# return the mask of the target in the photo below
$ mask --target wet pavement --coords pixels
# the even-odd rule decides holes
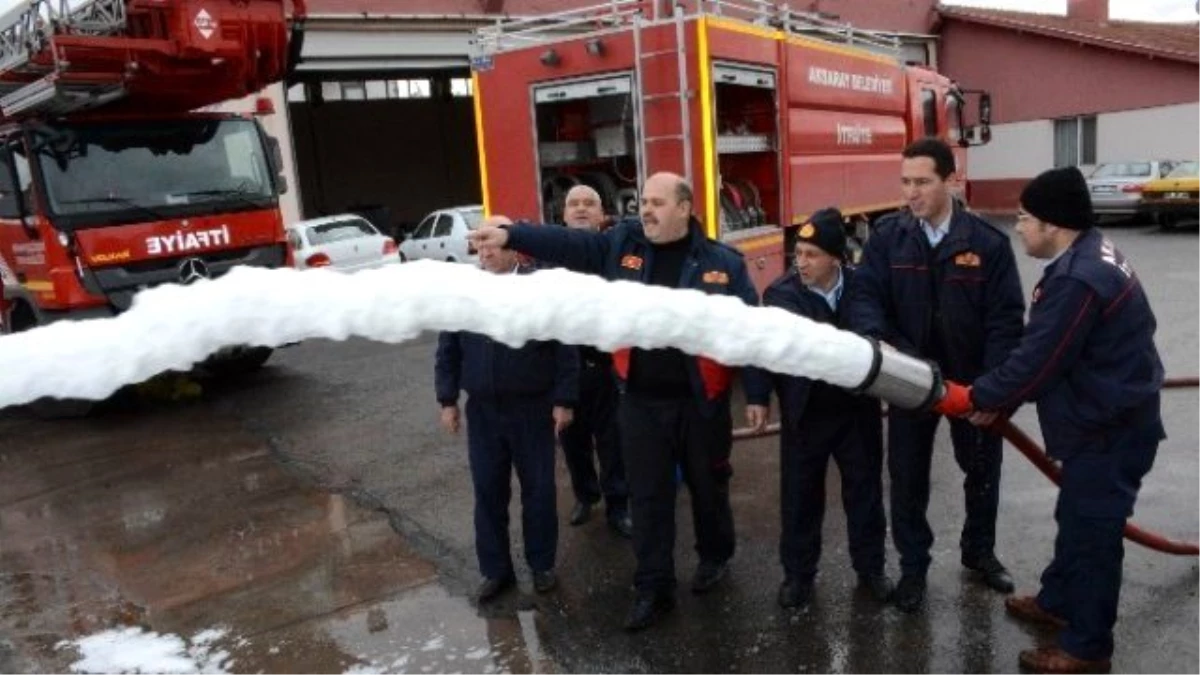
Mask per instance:
[[[559,464],[560,590],[535,596],[515,546],[522,588],[481,611],[467,600],[476,582],[465,436],[450,437],[438,428],[432,390],[432,341],[428,337],[402,345],[314,342],[281,351],[258,377],[237,385],[209,388],[200,400],[169,405],[116,403],[87,420],[42,422],[20,410],[0,411],[0,671],[68,670],[79,654],[55,644],[116,626],[133,625],[198,641],[205,630],[224,631],[214,641],[229,672],[664,671],[747,672],[987,672],[1015,670],[1018,651],[1050,637],[1007,619],[999,596],[973,582],[958,565],[957,533],[962,521],[961,478],[942,428],[936,453],[930,518],[935,534],[928,608],[914,617],[880,606],[857,588],[847,555],[837,476],[830,472],[823,558],[814,604],[800,612],[777,607],[778,463],[776,438],[741,442],[735,447],[733,497],[738,547],[729,579],[710,595],[694,596],[686,588],[696,561],[686,491],[678,503],[679,608],[660,625],[633,637],[619,631],[631,596],[632,552],[599,518],[578,529],[564,523],[572,502],[566,470]],[[1195,673],[1199,668],[1196,559],[1165,556],[1128,544],[1114,671]],[[1159,345],[1170,376],[1197,374],[1197,234],[1125,228],[1110,231],[1140,272],[1159,317]],[[1198,538],[1198,397],[1193,389],[1167,393],[1163,405],[1169,434],[1141,494],[1135,522],[1176,538]],[[997,549],[1022,589],[1032,589],[1052,550],[1054,487],[1014,451],[1006,454]],[[1031,409],[1023,409],[1016,421],[1038,438]],[[1027,293],[1039,268],[1021,259]]]

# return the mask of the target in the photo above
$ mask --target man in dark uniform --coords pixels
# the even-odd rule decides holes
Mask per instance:
[[[558,535],[555,476],[555,436],[570,424],[578,396],[578,349],[553,342],[529,342],[516,350],[482,335],[465,332],[444,332],[439,335],[435,369],[436,396],[441,408],[441,423],[450,433],[457,433],[462,419],[457,402],[461,389],[468,393],[466,406],[469,460],[475,496],[474,514],[476,553],[484,580],[477,593],[479,603],[487,602],[516,583],[509,545],[509,511],[511,475],[514,468],[521,486],[522,524],[526,560],[532,572],[535,591],[548,592],[558,583],[554,570]],[[480,265],[495,274],[529,273],[531,269],[519,265],[514,252],[493,250],[479,252]]]
[[[946,414],[965,415],[982,426],[1026,401],[1036,401],[1041,428],[1049,455],[1062,463],[1061,490],[1054,515],[1059,527],[1052,561],[1041,576],[1041,591],[1036,596],[1010,597],[1006,603],[1009,613],[1021,620],[1061,629],[1057,645],[1021,652],[1020,665],[1036,672],[1076,673],[1109,671],[1122,572],[1124,524],[1131,517],[1143,476],[1150,470],[1165,432],[1159,415],[1163,368],[1154,343],[1156,320],[1137,276],[1121,252],[1095,228],[1088,187],[1077,167],[1047,171],[1030,182],[1022,193],[1017,228],[1028,255],[1050,261],[1033,294],[1029,322],[1019,347],[1001,364],[975,380],[969,390],[954,384],[942,407]]]
[[[782,607],[798,607],[810,602],[821,549],[821,539],[828,460],[833,456],[841,475],[843,504],[846,514],[850,556],[861,583],[881,602],[888,601],[893,587],[884,572],[886,523],[882,501],[882,428],[880,404],[876,399],[856,395],[819,381],[749,369],[746,376],[750,424],[761,429],[769,417],[769,396],[772,389],[778,394],[782,421],[780,454],[781,476],[781,526],[780,557],[786,575],[777,599]],[[842,296],[854,273],[843,264],[846,252],[845,224],[840,210],[829,208],[818,211],[798,230],[795,248],[795,266],[764,291],[762,305],[781,308],[819,322],[845,329],[846,317]]]
[[[690,492],[699,564],[691,586],[694,593],[707,592],[725,577],[735,544],[729,489],[732,430],[730,392],[733,370],[712,360],[671,349],[619,349],[613,355],[619,390],[618,423],[631,501],[637,569],[634,582],[638,593],[625,625],[627,631],[646,628],[674,606],[675,572],[674,558],[676,489],[675,466],[680,465]],[[707,238],[692,212],[692,187],[677,174],[657,173],[648,179],[642,189],[641,218],[622,221],[602,233],[531,225],[485,224],[471,235],[477,248],[511,247],[541,260],[609,278],[738,297],[748,304],[757,304],[757,296],[739,251]]]
[[[857,333],[877,339],[903,352],[936,362],[945,377],[970,380],[1002,362],[1021,339],[1024,302],[1009,236],[958,206],[951,197],[949,182],[956,169],[951,148],[937,139],[924,139],[905,148],[901,168],[902,190],[909,209],[881,220],[870,235],[851,293],[850,326]],[[932,449],[940,415],[891,408],[888,421],[888,463],[891,485],[891,519],[902,575],[893,597],[897,608],[910,613],[923,607],[933,534],[927,520]],[[1012,580],[994,552],[1001,472],[1001,438],[961,420],[950,420],[950,431],[957,462],[965,474],[966,517],[960,541],[961,563],[992,589],[1009,594],[1013,589]]]
[[[616,418],[617,394],[611,355],[589,346],[580,346],[581,371],[580,378],[580,398],[574,421],[561,435],[561,442],[576,499],[569,521],[573,525],[580,525],[589,520],[592,507],[604,496],[608,524],[616,532],[627,538],[632,537],[632,523],[628,508],[628,492],[621,455]],[[599,194],[590,186],[578,185],[568,191],[564,200],[564,219],[567,227],[599,232],[606,219]],[[593,454],[599,462],[600,473],[597,477]]]

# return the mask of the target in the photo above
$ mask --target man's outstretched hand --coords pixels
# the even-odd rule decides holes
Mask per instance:
[[[508,231],[501,225],[512,225],[511,219],[500,215],[494,215],[485,219],[477,229],[468,234],[468,240],[477,249],[502,249],[508,244]]]

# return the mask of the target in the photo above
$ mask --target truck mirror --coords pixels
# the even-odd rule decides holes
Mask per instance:
[[[267,142],[272,170],[276,173],[281,173],[284,167],[282,149],[278,139],[268,135]]]
[[[981,93],[979,103],[979,116],[981,127],[990,127],[992,115],[992,101],[989,93]]]
[[[287,193],[289,189],[287,178],[281,173],[276,175],[276,181],[277,194],[282,195]]]

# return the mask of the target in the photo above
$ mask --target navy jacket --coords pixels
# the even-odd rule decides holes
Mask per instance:
[[[918,219],[906,211],[884,217],[871,233],[850,295],[849,326],[857,333],[882,340],[905,352],[925,359],[934,357],[933,327],[938,325],[945,342],[938,363],[944,375],[952,379],[970,380],[1003,362],[1021,339],[1025,307],[1014,255],[1008,236],[990,224],[956,205],[948,233],[933,253]]]
[[[824,414],[849,414],[859,408],[872,408],[871,415],[880,415],[878,401],[858,395],[818,380],[774,373],[758,368],[747,368],[745,381],[748,404],[768,405],[770,392],[775,390],[779,398],[781,418],[786,426],[799,425],[807,412],[817,413],[817,417],[803,424],[818,423]],[[762,305],[781,308],[812,320],[845,329],[847,321],[848,292],[856,272],[847,266],[843,266],[843,296],[838,305],[838,311],[834,312],[823,297],[803,285],[798,272],[793,268],[772,283],[763,293]]]
[[[1155,400],[1164,380],[1163,368],[1153,340],[1157,322],[1138,278],[1119,250],[1095,228],[1085,231],[1062,256],[1047,267],[1033,294],[1029,323],[1019,347],[999,367],[974,381],[971,400],[981,410],[1005,410],[1027,401],[1037,401],[1040,422],[1049,454],[1062,460],[1085,448],[1100,449],[1107,429],[1144,421],[1142,405]],[[1161,438],[1161,419],[1154,409],[1150,430]]]
[[[547,263],[560,265],[577,272],[596,274],[607,279],[648,282],[654,262],[654,247],[645,236],[640,219],[626,219],[601,233],[553,226],[515,225],[509,227],[509,247]],[[757,294],[751,282],[741,253],[732,247],[705,237],[699,222],[693,218],[690,235],[690,248],[677,288],[701,290],[706,293],[732,295],[751,305],[757,305]],[[689,376],[694,394],[702,404],[719,398],[728,391],[732,377],[730,369],[705,357],[689,358]],[[622,384],[628,376],[629,349],[618,349],[613,354],[613,364]]]
[[[469,396],[484,399],[499,399],[519,397],[550,397],[555,405],[574,408],[578,400],[580,363],[578,348],[553,341],[531,341],[515,349],[484,335],[464,332],[443,332],[439,334],[435,367],[435,389],[438,402],[445,406],[456,404],[460,390],[465,390]],[[532,268],[520,267],[518,273],[532,273]]]

